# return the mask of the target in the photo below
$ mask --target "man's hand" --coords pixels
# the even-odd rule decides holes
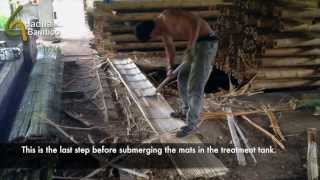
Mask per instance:
[[[173,77],[174,75],[173,76],[173,71],[171,67],[167,68],[167,77]]]

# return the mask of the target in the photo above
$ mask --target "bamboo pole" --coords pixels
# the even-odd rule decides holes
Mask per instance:
[[[320,56],[320,49],[318,48],[311,49],[295,48],[287,48],[285,49],[268,49],[263,53],[263,57],[285,57],[308,56]]]
[[[281,32],[300,32],[304,33],[311,32],[320,32],[320,24],[311,25],[307,24],[305,24],[301,25],[292,27],[285,27],[283,31]]]
[[[317,144],[316,139],[317,129],[315,128],[309,128],[307,132],[308,137],[308,141],[307,160],[307,164],[308,180],[318,180],[319,175],[317,152]]]
[[[308,40],[301,38],[286,38],[284,39],[278,39],[274,40],[274,47],[277,48],[281,48],[304,47],[316,46],[320,46],[320,39],[318,38]]]
[[[104,39],[108,39],[113,42],[142,42],[138,40],[134,34],[122,34],[114,35],[106,34],[108,35],[104,36]],[[152,39],[147,42],[162,42],[161,38],[155,38],[157,39]],[[186,40],[180,39],[175,39],[176,43],[178,41],[184,41]]]
[[[118,34],[133,33],[135,29],[135,27],[134,26],[118,25],[108,24],[103,26],[103,32],[107,32],[113,34]],[[106,33],[105,35],[107,35]]]
[[[119,50],[135,50],[142,49],[146,50],[159,49],[164,49],[164,44],[161,42],[149,42],[147,43],[140,42],[136,43],[130,43],[114,44],[106,43],[104,44],[106,49]],[[187,44],[187,42],[179,42],[175,43],[176,48],[185,48]]]
[[[311,18],[319,17],[320,13],[320,10],[318,9],[309,9],[305,10],[301,12],[299,12],[291,10],[282,10],[281,13],[281,18],[293,19],[302,18],[306,19]]]
[[[108,18],[108,22],[116,22],[135,21],[140,21],[151,20],[159,16],[160,12],[154,12],[148,13],[150,12],[144,13],[136,13],[116,14],[112,14],[104,12],[96,12],[96,15],[101,16],[107,16]],[[206,19],[209,18],[216,18],[220,15],[219,11],[190,11],[194,14]]]
[[[287,57],[283,57],[279,58],[265,58],[257,59],[258,62],[261,62],[261,67],[278,67],[276,66],[283,67],[302,66],[320,66],[320,58],[308,57],[291,57],[293,58]]]
[[[158,0],[152,1],[145,0],[141,1],[116,1],[111,4],[105,4],[101,2],[95,2],[95,7],[100,9],[104,11],[108,11],[112,10],[119,11],[119,10],[136,11],[160,9],[161,10],[171,8],[194,8],[198,7],[206,8],[210,9],[218,5],[221,6],[229,6],[233,4],[234,3],[229,2],[225,2],[222,0],[196,0],[198,1],[190,0]]]
[[[313,67],[309,68],[284,68],[278,67],[280,68],[267,68],[259,69],[257,75],[257,79],[282,79],[297,78],[316,77],[320,77],[320,68]]]
[[[320,82],[319,78],[313,79],[309,79],[305,78],[307,79],[286,79],[262,80],[258,80],[254,81],[251,87],[253,89],[260,89],[258,90],[265,89],[279,89],[283,88],[302,87],[309,87],[320,86]]]
[[[302,10],[300,9],[311,8],[318,8],[318,3],[315,1],[307,1],[291,0],[281,0],[277,2],[281,3],[279,4],[288,8],[296,8]]]

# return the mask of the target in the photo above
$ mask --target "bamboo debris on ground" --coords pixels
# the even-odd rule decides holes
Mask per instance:
[[[318,180],[319,174],[318,164],[317,151],[317,144],[316,139],[317,129],[315,128],[309,128],[307,131],[308,140],[307,159],[307,166],[308,180]]]
[[[101,159],[97,155],[93,154],[90,154],[99,161],[105,163],[101,168],[98,168],[99,171],[92,171],[95,173],[90,173],[87,177],[83,178],[80,179],[83,180],[87,180],[87,179],[92,177],[98,173],[105,168],[109,166],[111,166],[130,174],[137,176],[143,177],[144,178],[148,178],[148,176],[144,174],[134,171],[133,170],[121,167],[115,164],[114,163],[122,158],[123,158],[126,156],[125,154],[118,156],[113,159],[109,161]],[[62,129],[60,125],[57,124],[53,121],[47,118],[40,116],[39,117],[41,118],[47,123],[55,128],[63,135],[67,138],[73,143],[77,145],[81,145],[82,144],[78,141],[71,135]],[[92,138],[91,139],[93,142]]]
[[[259,109],[255,110],[248,111],[236,112],[202,112],[201,114],[201,118],[202,120],[206,120],[219,119],[224,118],[228,115],[236,116],[249,115],[258,114],[262,114],[266,111]],[[288,111],[292,111],[292,109],[288,107],[276,107],[274,108],[268,108],[267,111],[272,112],[279,112]]]
[[[65,114],[72,119],[77,121],[88,127],[91,127],[92,125],[90,122],[82,117],[80,117],[82,116],[74,112],[65,110],[64,113]]]
[[[273,130],[275,135],[281,139],[283,141],[285,141],[285,139],[278,123],[278,121],[275,115],[272,111],[269,111],[270,107],[269,106],[267,107],[268,106],[264,106],[262,107],[269,119],[271,124],[270,126]]]
[[[245,115],[241,115],[242,119],[246,120],[247,122],[255,128],[260,131],[268,137],[272,139],[272,141],[276,143],[281,149],[285,151],[286,149],[285,147],[280,140],[279,140],[273,135],[269,132],[257,124],[255,123],[246,116]]]
[[[234,124],[238,133],[244,144],[247,149],[251,149],[251,145],[250,147],[248,140],[245,136],[238,124],[235,122]],[[252,158],[255,165],[257,162],[257,161],[253,153],[250,151],[250,155]]]

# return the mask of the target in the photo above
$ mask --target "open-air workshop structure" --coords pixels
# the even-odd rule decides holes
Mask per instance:
[[[122,180],[173,180],[177,179],[250,180],[317,180],[319,175],[318,157],[320,117],[320,0],[102,0],[5,0],[0,3],[0,159],[0,180],[62,180],[66,179],[93,180],[117,179]],[[155,37],[155,29],[170,20],[159,21],[171,16],[163,12],[175,12],[182,22],[184,16],[198,20],[195,43],[202,41],[203,23],[214,32],[214,42],[219,42],[209,75],[201,95],[200,112],[192,133],[179,137],[179,133],[190,127],[192,104],[188,107],[186,117],[173,117],[172,112],[179,112],[182,100],[180,74],[186,62],[186,57],[192,56],[190,69],[196,69],[193,61],[203,62],[203,56],[194,55],[200,52],[211,52],[197,49],[193,51],[191,40],[183,36],[172,39],[173,47],[168,47],[167,36]],[[138,32],[141,22],[155,23],[149,41],[140,41]],[[187,77],[188,102],[194,102],[191,79]],[[190,28],[181,30],[181,22],[176,22],[174,29],[180,32],[189,32]],[[212,32],[205,37],[206,44],[213,39]],[[114,153],[117,148],[130,153],[126,154]],[[170,65],[171,51],[167,48],[173,48],[174,58]],[[176,155],[173,147],[182,147]],[[131,155],[135,152],[141,152],[137,156]]]

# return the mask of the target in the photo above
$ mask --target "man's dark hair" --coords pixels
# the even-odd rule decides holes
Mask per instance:
[[[141,41],[147,41],[151,39],[151,33],[153,30],[155,26],[155,22],[151,20],[149,21],[144,21],[140,23],[139,22],[136,26],[135,33],[137,39]]]

